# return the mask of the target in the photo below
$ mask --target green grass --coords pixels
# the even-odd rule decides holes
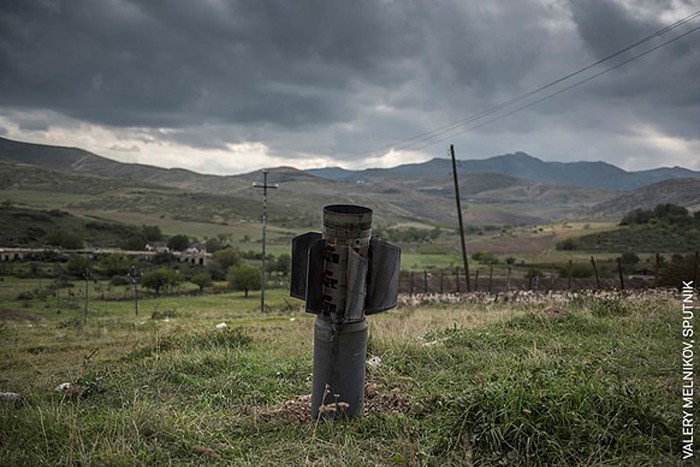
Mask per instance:
[[[142,313],[135,317],[130,302],[95,302],[86,324],[81,321],[82,311],[46,309],[40,300],[23,305],[10,299],[24,284],[4,278],[1,307],[17,312],[0,323],[0,390],[22,393],[23,404],[0,406],[0,465],[88,464],[374,465],[674,465],[680,458],[679,350],[677,302],[577,298],[561,306],[563,313],[545,314],[542,305],[439,305],[405,308],[370,317],[369,353],[381,357],[383,364],[366,375],[381,393],[405,401],[405,409],[395,413],[388,408],[359,419],[317,425],[275,415],[283,402],[310,393],[313,317],[296,311],[301,302],[287,298],[285,290],[269,290],[270,313],[258,313],[258,295],[247,299],[238,294],[154,298],[142,301]],[[53,387],[69,380],[81,388],[61,395]],[[225,320],[230,329],[218,332],[213,325]]]

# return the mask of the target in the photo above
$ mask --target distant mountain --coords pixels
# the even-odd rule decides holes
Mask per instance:
[[[596,217],[621,217],[626,213],[635,209],[653,209],[657,204],[670,203],[684,206],[694,210],[700,208],[700,179],[693,178],[666,180],[649,185],[598,204],[590,208],[589,215]]]
[[[6,189],[6,199],[32,200],[28,207],[59,207],[83,213],[133,212],[215,223],[238,222],[242,219],[258,219],[260,212],[260,190],[253,188],[253,182],[263,181],[261,171],[232,176],[205,175],[182,169],[167,169],[138,164],[120,163],[80,149],[22,143],[0,138],[0,197]],[[555,163],[542,161],[522,152],[483,160],[461,160],[458,168],[464,215],[469,224],[532,224],[579,215],[616,196],[614,191],[598,187],[614,186],[616,190],[648,180],[700,173],[678,168],[631,173],[602,162]],[[270,214],[281,227],[313,227],[318,225],[323,206],[332,203],[350,203],[366,205],[381,214],[382,222],[390,224],[416,222],[445,226],[455,226],[456,218],[450,160],[437,158],[423,163],[409,164],[389,169],[372,169],[353,171],[337,168],[302,171],[287,166],[270,169],[268,183],[280,183],[280,188],[269,193]]]
[[[505,175],[540,183],[577,186],[616,191],[631,191],[646,185],[669,179],[682,178],[700,178],[700,172],[677,167],[656,169],[634,172],[628,172],[607,162],[546,162],[522,152],[517,152],[481,160],[463,160],[459,162],[458,172],[467,174],[486,173]],[[429,177],[439,174],[449,174],[451,170],[451,160],[435,158],[424,163],[416,164],[408,164],[389,169],[371,169],[352,171],[339,168],[315,169],[306,171],[317,176],[342,181],[355,181],[385,179],[404,177]]]

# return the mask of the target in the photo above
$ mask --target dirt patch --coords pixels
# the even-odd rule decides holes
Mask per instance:
[[[397,388],[390,390],[386,390],[375,383],[368,383],[365,387],[364,410],[364,416],[381,413],[404,413],[409,410],[410,406],[408,400]],[[285,402],[279,406],[271,408],[260,415],[260,418],[267,421],[286,421],[300,423],[307,423],[311,421],[310,417],[311,409],[311,395],[301,395],[296,398]]]
[[[37,316],[31,313],[25,311],[13,309],[4,308],[0,308],[0,320],[28,321],[34,321],[39,320]]]

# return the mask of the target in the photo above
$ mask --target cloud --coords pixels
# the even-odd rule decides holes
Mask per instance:
[[[8,132],[22,139],[66,138],[72,147],[90,141],[92,151],[116,157],[139,154],[141,161],[164,166],[179,160],[189,168],[202,166],[197,160],[209,160],[208,166],[224,171],[277,161],[305,167],[310,161],[350,166],[412,162],[443,153],[450,141],[483,157],[531,147],[544,149],[538,155],[563,160],[587,152],[585,134],[596,133],[600,157],[623,165],[666,160],[668,145],[643,144],[644,159],[618,153],[627,146],[625,138],[644,126],[673,141],[697,141],[698,55],[691,36],[573,91],[498,122],[428,147],[423,140],[404,148],[396,143],[458,120],[526,92],[608,54],[692,12],[690,3],[667,0],[537,0],[480,2],[451,0],[421,1],[362,0],[341,3],[316,0],[250,2],[241,0],[171,1],[121,0],[45,0],[38,2],[2,2],[0,9],[0,114],[8,118]],[[191,157],[166,156],[154,148],[160,146]],[[690,160],[682,150],[672,152],[674,160]],[[112,135],[101,142],[94,132]],[[223,160],[243,158],[238,165]],[[656,39],[652,46],[676,33]]]

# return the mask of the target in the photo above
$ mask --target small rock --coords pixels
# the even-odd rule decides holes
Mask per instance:
[[[222,322],[216,325],[216,329],[222,330],[227,328],[227,324],[224,322]]]
[[[372,356],[371,358],[367,360],[367,366],[374,370],[378,369],[381,365],[382,362],[380,357],[378,356]]]
[[[65,382],[60,384],[54,389],[56,392],[64,392],[70,389],[72,385],[73,384],[69,382]]]

